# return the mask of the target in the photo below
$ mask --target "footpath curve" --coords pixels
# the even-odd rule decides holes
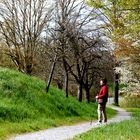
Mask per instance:
[[[96,122],[92,122],[92,125],[91,122],[83,123],[72,126],[65,126],[54,128],[49,129],[32,133],[22,134],[23,135],[18,135],[9,139],[10,140],[66,140],[71,139],[75,136],[79,134],[83,133],[93,128],[101,127],[103,125],[96,125],[97,121]],[[113,108],[113,109],[117,110],[117,114],[114,118],[110,119],[109,119],[107,124],[116,123],[124,120],[128,120],[132,118],[131,117],[130,113],[129,113],[125,110],[121,108],[112,106],[109,105],[109,107]],[[110,105],[110,102],[109,103]]]

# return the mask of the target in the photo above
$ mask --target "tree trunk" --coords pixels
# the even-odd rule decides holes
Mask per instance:
[[[67,98],[68,96],[68,85],[69,81],[68,80],[68,76],[69,76],[67,71],[65,71],[65,93]]]
[[[57,56],[55,55],[54,61],[52,65],[51,70],[47,84],[46,89],[46,93],[48,93],[51,82],[53,75],[56,63],[56,60]]]
[[[114,99],[114,103],[117,105],[119,105],[119,100],[118,102],[119,98],[118,100],[119,94],[118,96],[119,90],[119,81],[118,83],[119,78],[119,74],[117,73],[115,73],[115,77],[114,90],[114,95],[115,93]]]
[[[69,79],[69,75],[67,65],[65,59],[63,57],[63,63],[65,74],[65,94],[67,98],[68,96],[68,91]]]
[[[86,90],[86,102],[89,103],[90,101],[90,89],[88,88],[84,89]]]
[[[63,82],[59,80],[58,79],[57,84],[58,88],[62,90],[63,88]]]
[[[80,82],[78,85],[78,101],[81,102],[82,102],[82,95],[83,91],[82,93],[83,88],[83,84]]]
[[[33,63],[32,59],[29,59],[28,63],[27,61],[24,67],[24,70],[26,74],[31,74],[33,71]],[[29,61],[30,61],[30,62],[29,63]]]
[[[117,79],[115,82],[114,95],[115,93],[114,99],[114,103],[117,105],[119,105],[118,97],[119,95],[118,96],[119,88],[119,84]]]

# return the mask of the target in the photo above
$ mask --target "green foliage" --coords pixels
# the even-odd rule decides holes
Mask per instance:
[[[133,116],[133,118],[134,119],[125,121],[118,123],[112,124],[110,125],[97,128],[94,129],[88,132],[78,136],[73,139],[76,140],[139,140],[140,138],[140,128],[139,130],[140,122],[140,109],[130,109],[127,111],[131,111]]]
[[[132,32],[134,36],[135,32],[138,36],[139,27],[140,23],[139,12],[140,12],[139,5],[139,1],[137,0],[117,0],[119,1],[110,0],[106,1],[102,0],[91,1],[93,0],[87,0],[87,4],[94,8],[95,8],[102,11],[102,13],[107,17],[106,21],[108,18],[108,23],[109,21],[112,29],[113,26],[113,30],[114,35],[118,35],[116,36],[118,39],[119,35],[129,34],[132,34]]]
[[[119,84],[119,89],[122,89],[128,87],[128,86],[129,85],[125,84],[121,83],[123,84]]]
[[[80,116],[87,116],[87,114],[90,114],[91,109],[95,109],[97,107],[92,104],[88,105],[85,103],[81,103],[81,104],[71,97],[67,99],[64,95],[63,91],[59,90],[55,88],[51,87],[49,92],[47,95],[45,92],[45,82],[42,81],[34,77],[31,77],[18,72],[7,70],[9,69],[0,69],[0,81],[1,79],[0,86],[0,100],[1,98],[0,106],[0,110],[1,118],[12,121],[18,121],[31,118],[33,119],[37,119],[39,117],[46,117],[55,118],[59,117]]]
[[[127,69],[132,72],[131,73],[135,79],[139,81],[140,73],[140,56],[139,58],[140,50],[140,46],[139,42],[140,34],[139,35],[140,27],[140,1],[138,0],[106,0],[87,0],[87,4],[92,7],[98,11],[97,13],[101,13],[101,15],[97,14],[97,17],[101,17],[104,22],[104,28],[104,32],[107,32],[109,36],[115,44],[116,46],[114,50],[114,53],[118,60],[122,62],[122,66],[124,65],[126,69]],[[109,30],[106,30],[105,31],[106,27]],[[112,31],[110,32],[107,31],[110,30],[108,31]]]
[[[129,94],[126,96],[124,98],[120,103],[120,106],[127,108],[140,108],[140,94],[138,93],[133,94],[135,93],[131,94]]]
[[[108,85],[109,89],[109,96],[114,96],[114,83],[111,83]],[[121,83],[120,85],[119,83],[119,90],[123,90],[121,89],[125,88],[129,86],[126,84]]]
[[[87,4],[93,7],[99,8],[103,8],[104,7],[104,3],[100,0],[98,0],[94,1],[94,2],[90,0],[86,0]]]

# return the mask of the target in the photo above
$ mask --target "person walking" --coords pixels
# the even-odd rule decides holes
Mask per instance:
[[[98,123],[96,124],[101,124],[103,120],[104,123],[107,123],[107,119],[106,108],[106,104],[108,100],[108,90],[107,83],[107,79],[105,78],[106,79],[101,79],[100,82],[101,88],[97,96],[96,97],[96,98],[98,102],[98,110],[97,108],[98,116]]]

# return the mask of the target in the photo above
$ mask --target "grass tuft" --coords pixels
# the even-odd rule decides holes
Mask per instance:
[[[126,108],[140,108],[140,93],[132,93],[134,94],[129,94],[123,98],[124,99],[120,102],[120,106]]]

